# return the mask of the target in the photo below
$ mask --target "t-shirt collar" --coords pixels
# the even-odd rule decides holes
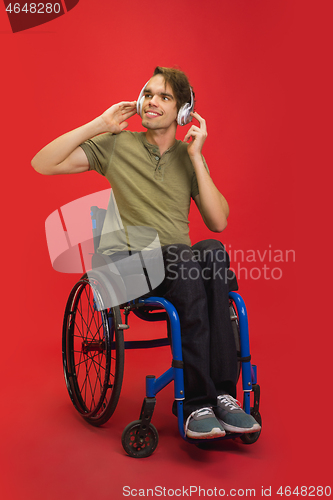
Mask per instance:
[[[158,146],[151,144],[147,141],[146,137],[144,132],[141,132],[140,135],[142,141],[144,145],[151,153],[156,155],[160,155],[160,152]],[[170,152],[174,150],[179,145],[177,144],[181,141],[176,140],[174,144],[164,152]]]

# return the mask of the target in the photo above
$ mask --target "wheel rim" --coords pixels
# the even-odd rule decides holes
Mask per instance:
[[[80,280],[73,289],[68,302],[69,307],[65,316],[65,336],[64,363],[66,383],[72,400],[78,411],[88,417],[100,417],[107,405],[112,388],[112,379],[114,375],[111,371],[111,361],[115,361],[115,357],[111,357],[111,338],[114,332],[113,321],[106,310],[98,311],[96,305],[101,306],[102,300],[98,283],[91,280]]]

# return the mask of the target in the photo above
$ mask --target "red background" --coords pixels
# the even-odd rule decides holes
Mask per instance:
[[[2,127],[2,313],[1,410],[2,499],[121,499],[123,486],[146,488],[158,485],[170,488],[193,485],[209,488],[257,488],[272,486],[272,498],[279,486],[330,485],[332,400],[329,388],[332,343],[329,316],[330,177],[326,174],[331,164],[331,16],[325,2],[246,0],[139,2],[132,0],[122,2],[81,0],[73,10],[50,23],[13,35],[4,8],[0,12]],[[45,240],[44,221],[51,212],[72,200],[107,187],[103,178],[94,173],[63,177],[42,177],[30,168],[30,160],[38,150],[55,137],[90,120],[118,100],[134,100],[156,65],[178,66],[188,74],[196,93],[197,111],[206,119],[209,134],[203,151],[214,180],[232,207],[226,232],[217,236],[207,231],[194,206],[190,214],[192,242],[216,236],[233,250],[296,250],[296,262],[265,264],[269,267],[282,267],[282,279],[240,279],[240,289],[249,310],[252,357],[257,364],[262,393],[263,432],[258,442],[250,447],[236,442],[221,442],[210,451],[200,450],[182,441],[171,413],[172,387],[160,393],[153,421],[160,434],[160,444],[149,460],[134,460],[124,455],[119,438],[126,424],[138,418],[144,391],[144,376],[149,372],[158,375],[170,365],[169,349],[127,353],[124,386],[117,411],[105,428],[93,429],[83,422],[72,407],[63,381],[61,359],[61,325],[65,301],[77,276],[55,273],[50,264]],[[145,324],[133,321],[129,335],[151,336]],[[130,130],[141,130],[138,116],[130,120]],[[262,268],[261,262],[243,265]],[[185,135],[185,129],[179,129],[179,139]]]

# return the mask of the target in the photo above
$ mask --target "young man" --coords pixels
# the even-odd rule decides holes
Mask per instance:
[[[226,272],[229,266],[228,257],[221,243],[215,240],[200,242],[192,247],[188,234],[188,215],[192,197],[195,202],[207,227],[216,233],[225,229],[229,212],[227,201],[212,181],[201,152],[207,136],[206,121],[193,110],[194,95],[185,73],[175,69],[157,67],[144,88],[138,107],[146,133],[126,132],[127,120],[137,112],[137,103],[126,101],[114,105],[93,121],[58,138],[41,150],[32,161],[32,165],[38,172],[48,175],[78,173],[94,170],[106,177],[111,184],[124,227],[129,226],[148,226],[157,230],[162,247],[166,277],[157,290],[176,307],[180,318],[184,367],[185,395],[184,409],[186,434],[193,439],[222,437],[226,432],[256,432],[261,428],[253,417],[246,414],[235,402],[237,371],[236,347],[229,315]],[[177,121],[184,121],[179,114],[184,110],[183,106],[190,107],[187,122],[195,118],[199,123],[190,127],[183,142],[176,140]],[[107,234],[101,237],[99,253],[112,254]]]

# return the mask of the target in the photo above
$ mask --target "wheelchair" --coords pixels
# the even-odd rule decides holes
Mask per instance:
[[[115,411],[120,395],[124,369],[124,350],[148,348],[170,345],[172,354],[172,365],[159,378],[151,375],[146,377],[146,393],[138,419],[128,424],[122,433],[122,444],[125,451],[130,457],[141,458],[151,456],[158,444],[158,432],[151,422],[156,401],[156,395],[173,380],[174,386],[174,398],[177,408],[178,430],[183,439],[199,446],[203,440],[190,439],[185,435],[183,417],[184,387],[180,323],[177,311],[171,303],[162,297],[151,296],[108,307],[108,298],[114,292],[104,273],[99,268],[93,269],[88,275],[84,274],[71,290],[66,306],[63,323],[62,348],[64,374],[68,393],[75,408],[90,425],[101,426],[107,422]],[[261,426],[261,416],[259,411],[260,387],[257,382],[257,367],[251,363],[247,314],[245,304],[238,292],[237,281],[229,292],[229,303],[230,317],[236,342],[238,359],[238,377],[242,376],[243,410],[252,415]],[[129,327],[129,317],[130,313],[147,322],[165,321],[167,328],[167,336],[163,339],[124,341],[124,333]],[[93,206],[91,212],[95,256],[97,251],[106,210]],[[251,444],[257,441],[261,431],[249,434],[226,433],[220,440],[239,437],[246,444]]]

